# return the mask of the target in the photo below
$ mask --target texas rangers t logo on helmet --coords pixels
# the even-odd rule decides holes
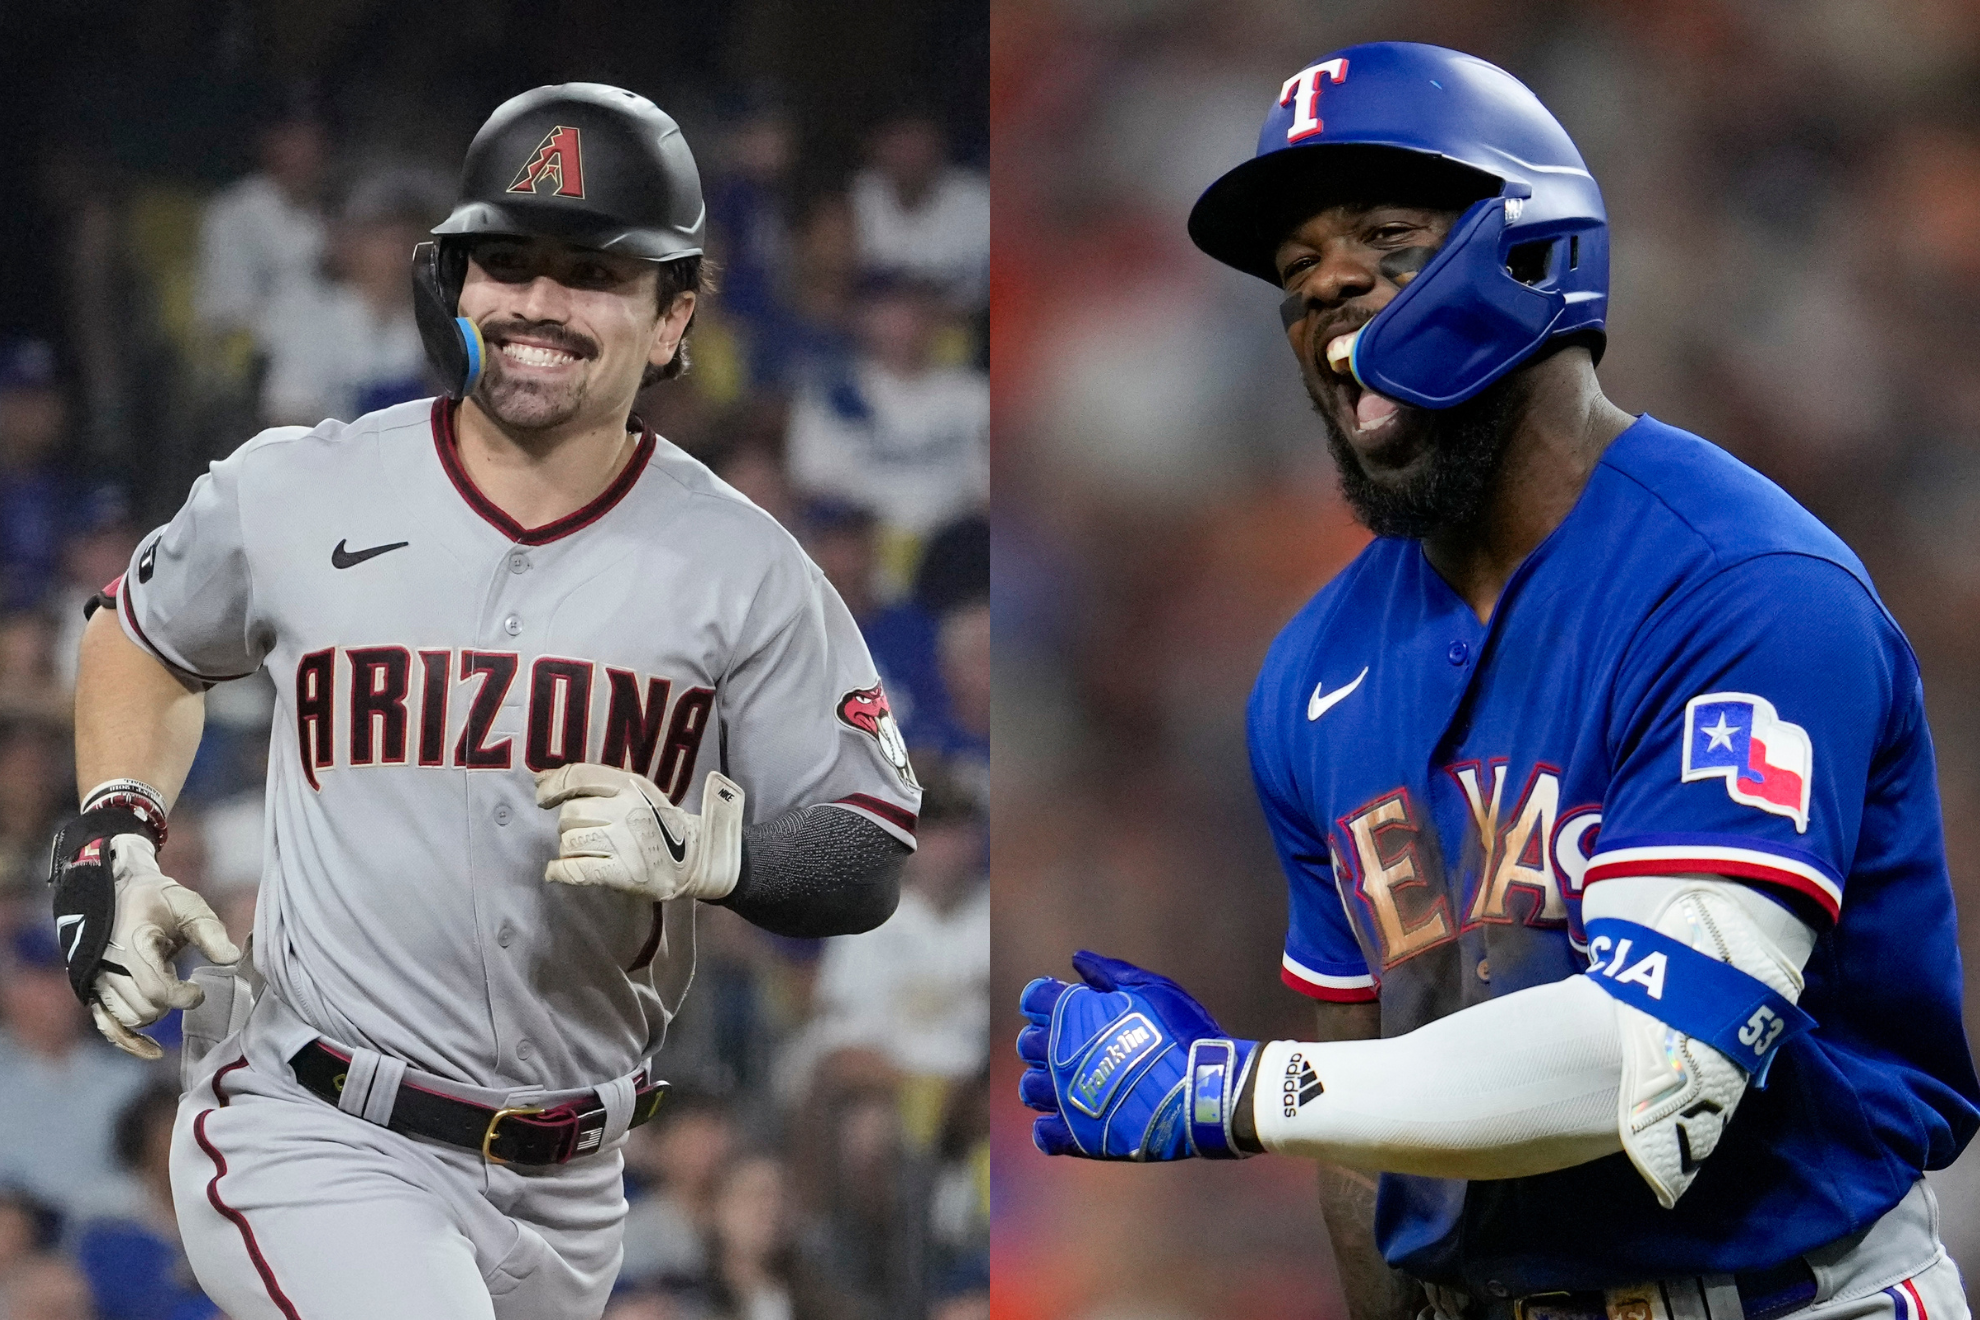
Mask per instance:
[[[910,763],[904,738],[893,715],[881,684],[876,682],[873,686],[848,692],[842,696],[837,707],[837,716],[843,723],[872,737],[878,742],[884,755],[904,784],[911,788],[919,788]]]
[[[1286,81],[1276,104],[1283,107],[1292,104],[1295,113],[1286,135],[1287,142],[1297,142],[1320,133],[1324,126],[1317,113],[1321,77],[1326,77],[1338,85],[1347,77],[1348,60],[1341,58],[1334,58],[1306,68]]]
[[[579,131],[576,127],[558,125],[547,133],[506,191],[514,193],[538,193],[543,181],[555,181],[554,195],[577,198],[585,197]]]
[[[1798,832],[1807,832],[1812,772],[1812,745],[1805,728],[1779,718],[1768,700],[1748,693],[1722,692],[1693,697],[1686,706],[1682,780],[1688,782],[1721,776],[1733,801],[1794,820]]]

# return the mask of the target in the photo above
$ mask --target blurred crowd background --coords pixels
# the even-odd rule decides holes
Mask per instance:
[[[1196,252],[1183,222],[1201,188],[1252,152],[1262,117],[1284,79],[1322,53],[1365,39],[1425,40],[1478,53],[1526,79],[1573,133],[1605,192],[1612,226],[1613,294],[1604,386],[1618,404],[1702,433],[1775,478],[1858,549],[1921,656],[1973,993],[1980,899],[1980,97],[1980,7],[1968,0],[1594,0],[996,0],[992,42],[996,719],[992,1101],[996,1315],[1007,1320],[1207,1320],[1234,1315],[1340,1316],[1309,1170],[1295,1161],[1137,1169],[1045,1160],[1031,1149],[1010,1050],[1018,989],[1088,946],[1174,974],[1240,1035],[1302,1037],[1314,1019],[1278,976],[1286,900],[1245,766],[1242,705],[1269,638],[1360,546],[1275,316],[1276,294]],[[1937,1179],[1948,1243],[1972,1280],[1980,1270],[1980,1171],[1972,1157]]]
[[[43,870],[52,827],[75,806],[68,709],[84,600],[119,572],[143,532],[170,517],[198,473],[265,425],[315,422],[431,394],[407,291],[410,248],[450,207],[461,154],[478,124],[507,96],[545,82],[603,80],[647,94],[680,121],[702,169],[719,293],[699,311],[689,374],[643,395],[638,412],[664,436],[705,460],[800,537],[863,623],[928,794],[899,913],[872,934],[822,942],[775,939],[718,909],[703,908],[699,975],[658,1064],[678,1098],[627,1144],[628,1248],[611,1320],[967,1320],[988,1315],[987,840],[989,697],[987,18],[981,0],[698,0],[695,4],[319,1],[80,0],[0,19],[0,94],[10,141],[0,225],[0,1314],[11,1320],[196,1320],[213,1314],[179,1251],[165,1174],[177,1059],[147,1067],[104,1046],[71,996],[50,929]],[[205,736],[161,861],[245,934],[255,907],[272,688],[262,675],[212,690]]]

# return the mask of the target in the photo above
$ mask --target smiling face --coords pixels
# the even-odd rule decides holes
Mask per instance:
[[[1482,514],[1516,408],[1518,388],[1509,377],[1460,407],[1432,412],[1403,405],[1363,389],[1347,369],[1348,338],[1387,306],[1436,254],[1460,212],[1407,205],[1356,205],[1328,206],[1292,229],[1276,252],[1275,263],[1286,293],[1285,321],[1306,390],[1325,423],[1346,496],[1357,517],[1379,536],[1422,536],[1441,528],[1472,523]]]
[[[508,430],[524,432],[613,423],[627,416],[648,364],[659,366],[672,359],[694,308],[694,293],[682,292],[663,313],[657,295],[658,273],[653,263],[540,238],[494,237],[475,243],[459,300],[459,314],[477,323],[488,349],[484,372],[472,395],[479,406]]]

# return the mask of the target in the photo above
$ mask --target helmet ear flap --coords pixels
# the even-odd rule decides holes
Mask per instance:
[[[414,248],[411,273],[415,319],[428,359],[449,397],[458,400],[473,391],[486,361],[486,349],[477,325],[458,314],[459,297],[465,278],[468,254],[464,243],[426,240]]]
[[[1532,355],[1550,336],[1569,303],[1563,291],[1522,282],[1507,267],[1507,227],[1523,199],[1509,195],[1479,201],[1458,218],[1438,255],[1365,327],[1356,339],[1352,361],[1355,378],[1365,387],[1404,404],[1426,409],[1445,409],[1468,400]]]

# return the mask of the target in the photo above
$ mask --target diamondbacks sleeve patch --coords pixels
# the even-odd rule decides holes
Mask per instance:
[[[910,763],[904,738],[894,717],[881,684],[877,682],[870,687],[853,690],[843,695],[837,705],[837,716],[842,723],[874,738],[883,754],[905,786],[918,791],[920,787]]]

